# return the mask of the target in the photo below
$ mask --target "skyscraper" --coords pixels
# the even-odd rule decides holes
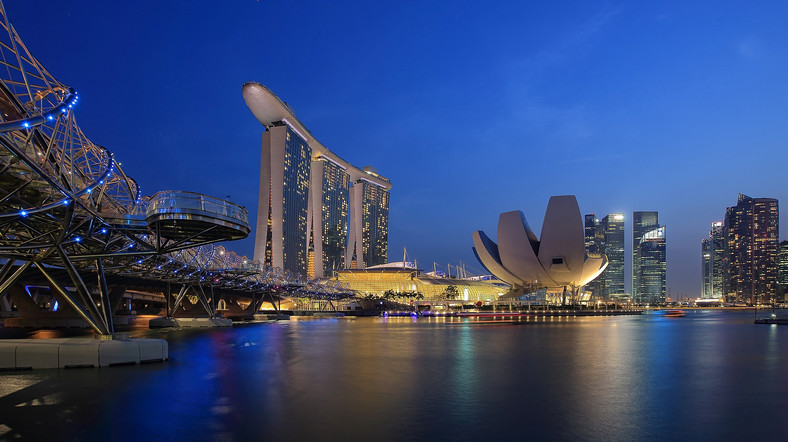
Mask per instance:
[[[585,251],[588,256],[594,256],[602,253],[602,245],[604,237],[604,233],[600,225],[599,219],[593,214],[586,214],[584,217],[584,235]],[[601,275],[584,286],[583,290],[591,296],[591,299],[601,299],[603,287]]]
[[[243,85],[243,96],[249,108],[266,129],[263,133],[258,211],[254,258],[264,264],[300,274],[318,277],[327,276],[332,270],[350,267],[352,259],[357,268],[386,263],[388,248],[388,215],[390,182],[372,167],[358,168],[344,160],[322,145],[296,117],[291,108],[264,86],[258,83],[250,82]]]
[[[637,212],[633,212],[632,259],[632,296],[633,300],[638,300],[638,290],[641,285],[640,278],[641,273],[639,269],[641,265],[640,260],[640,244],[641,240],[645,234],[653,230],[659,226],[658,212],[654,211],[641,211]]]
[[[723,221],[717,221],[712,224],[708,237],[702,240],[702,287],[701,298],[723,299],[724,262],[725,240],[723,232]]]
[[[312,163],[312,170],[311,189],[321,189],[321,192],[310,192],[312,198],[309,215],[311,238],[310,243],[314,252],[314,275],[327,275],[333,270],[345,268],[347,243],[349,223],[349,204],[350,176],[345,166],[332,161],[326,156],[318,155]]]
[[[788,288],[788,241],[782,241],[779,243],[778,258],[778,301],[785,301],[785,295]]]
[[[261,169],[260,177],[261,181],[255,244],[255,258],[266,264],[294,272],[305,273],[307,264],[307,224],[310,166],[312,150],[302,135],[288,125],[283,123],[269,127],[263,134]]]
[[[778,200],[770,198],[753,198],[739,193],[737,205],[727,208],[724,221],[725,249],[725,272],[724,291],[727,301],[748,303],[769,302],[775,298],[777,286],[777,266],[779,219]]]
[[[666,303],[666,244],[665,225],[645,233],[641,238],[638,247],[639,266],[632,271],[637,273],[636,277],[639,284],[634,302],[643,305],[654,305]]]
[[[624,214],[618,213],[606,215],[601,222],[601,226],[604,233],[603,248],[603,252],[608,258],[608,266],[599,277],[602,281],[603,286],[602,295],[605,299],[609,299],[610,295],[619,294],[623,294],[625,290],[624,281],[624,228],[625,218]]]
[[[353,219],[346,258],[348,264],[352,261],[363,262],[367,267],[387,263],[388,237],[389,194],[387,190],[366,180],[361,179],[357,181],[351,190],[351,198],[360,201],[361,217]],[[376,176],[378,171],[370,167],[364,167],[365,172]]]

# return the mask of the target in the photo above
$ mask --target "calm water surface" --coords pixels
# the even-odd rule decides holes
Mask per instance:
[[[123,367],[0,373],[0,438],[42,440],[645,440],[787,440],[788,429],[788,326],[753,325],[753,312],[689,311],[685,318],[666,318],[657,312],[641,316],[532,320],[518,323],[398,318],[357,318],[302,320],[210,330],[137,330],[136,336],[161,337],[169,341],[171,359],[168,363]]]

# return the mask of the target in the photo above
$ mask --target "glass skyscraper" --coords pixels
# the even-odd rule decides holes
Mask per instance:
[[[368,166],[362,169],[354,166],[332,152],[319,142],[295,116],[291,108],[264,86],[253,81],[243,85],[243,94],[248,107],[265,128],[262,141],[258,212],[255,236],[255,259],[266,265],[283,269],[299,275],[319,278],[327,276],[334,270],[350,268],[352,258],[359,268],[387,263],[388,241],[388,221],[390,181]]]
[[[635,270],[639,284],[634,302],[643,305],[657,305],[666,303],[666,248],[665,227],[661,226],[646,233],[642,236],[638,247],[639,265]]]
[[[601,228],[599,219],[593,214],[586,214],[584,217],[584,237],[585,251],[587,256],[593,256],[602,254],[602,250],[604,235],[603,229]],[[602,299],[602,280],[601,275],[584,286],[584,292],[590,294],[591,299]]]
[[[782,241],[779,243],[778,258],[778,301],[785,301],[786,290],[788,290],[788,241]]]
[[[602,220],[601,225],[604,233],[603,248],[603,253],[608,257],[608,266],[600,276],[603,286],[602,295],[606,300],[612,295],[622,294],[625,292],[624,279],[624,271],[625,267],[624,258],[624,230],[625,218],[624,214],[618,213],[605,216]]]
[[[777,295],[777,268],[779,217],[778,200],[770,198],[753,198],[739,193],[737,205],[726,209],[724,224],[725,246],[725,270],[724,293],[728,302],[750,303],[769,302]]]
[[[388,244],[389,191],[377,185],[362,180],[361,184],[363,190],[362,223],[363,255],[365,264],[368,266],[383,264],[387,262]]]
[[[344,269],[348,235],[350,174],[342,166],[321,157],[313,163],[316,185],[321,187],[322,191],[318,210],[313,211],[313,222],[312,245],[315,250],[316,267],[315,273],[327,276],[334,270]]]
[[[640,278],[641,273],[640,269],[641,264],[640,259],[640,244],[641,240],[645,234],[653,230],[659,226],[658,212],[654,211],[639,211],[633,213],[632,226],[632,297],[637,303],[638,295],[638,290],[641,285]]]
[[[283,188],[282,201],[283,269],[301,273],[306,267],[306,249],[303,245],[307,243],[307,223],[311,149],[305,140],[288,126],[287,129],[284,155]]]
[[[723,299],[724,261],[725,240],[723,232],[723,221],[718,221],[713,223],[708,238],[702,239],[702,289],[701,298]]]

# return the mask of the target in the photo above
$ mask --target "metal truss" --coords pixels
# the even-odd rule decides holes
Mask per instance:
[[[0,297],[26,273],[35,268],[57,293],[99,334],[109,335],[115,331],[112,321],[113,306],[120,298],[108,288],[107,274],[162,281],[179,288],[172,306],[168,289],[168,316],[189,293],[193,294],[210,316],[216,315],[217,289],[248,293],[253,311],[259,310],[264,300],[292,294],[331,300],[347,292],[319,281],[305,282],[296,275],[262,266],[212,243],[246,237],[250,231],[246,209],[228,201],[188,192],[160,192],[150,197],[142,196],[137,182],[126,174],[109,150],[90,141],[76,123],[74,112],[79,97],[74,89],[59,82],[30,52],[12,26],[0,1],[0,197]],[[68,275],[67,281],[59,280],[54,273],[63,271]]]

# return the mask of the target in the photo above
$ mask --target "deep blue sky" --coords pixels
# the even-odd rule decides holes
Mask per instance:
[[[257,206],[261,127],[244,104],[240,86],[250,79],[265,84],[292,107],[315,136],[336,153],[358,166],[373,165],[393,182],[390,219],[390,260],[401,260],[403,246],[424,268],[462,261],[479,270],[471,251],[471,232],[480,229],[495,237],[499,212],[521,209],[538,233],[550,195],[576,194],[583,213],[627,213],[627,256],[631,255],[631,211],[658,210],[668,236],[668,286],[674,294],[697,295],[700,288],[700,241],[741,191],[754,197],[785,198],[788,133],[788,26],[788,1],[765,1],[756,8],[744,1],[587,2],[394,2],[342,1],[324,2],[239,0],[231,2],[150,2],[64,1],[6,2],[6,11],[29,48],[56,77],[80,91],[77,119],[89,138],[111,149],[147,195],[166,189],[190,190],[230,199],[247,207],[253,223]],[[253,241],[248,239],[227,246],[251,257]],[[787,239],[788,227],[783,222],[780,239]]]

